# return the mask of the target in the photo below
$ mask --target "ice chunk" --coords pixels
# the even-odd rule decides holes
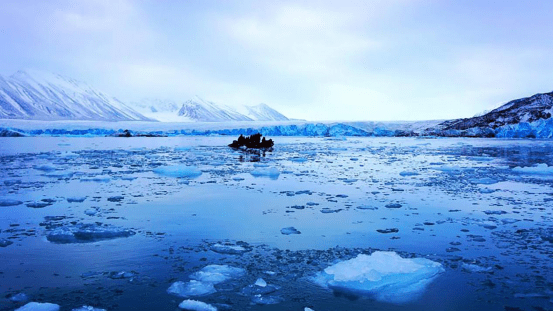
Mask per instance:
[[[217,291],[214,287],[214,284],[206,282],[196,281],[197,280],[192,280],[188,282],[176,281],[167,289],[167,293],[181,297],[202,296],[214,293]]]
[[[420,174],[418,172],[410,171],[403,171],[399,173],[401,177],[402,176],[415,176]]]
[[[153,172],[160,175],[178,178],[194,178],[199,177],[202,173],[197,167],[193,166],[179,165],[173,166],[162,166],[154,169]]]
[[[479,265],[463,263],[462,266],[463,269],[470,272],[479,273],[486,273],[491,272],[493,271],[492,267],[484,267]]]
[[[262,278],[258,278],[255,283],[254,285],[262,287],[266,287],[267,285],[266,281]]]
[[[33,202],[27,203],[26,206],[32,208],[43,208],[52,204],[48,202],[36,201],[35,201]]]
[[[19,205],[23,203],[22,201],[7,199],[0,199],[0,207],[15,206]]]
[[[250,172],[251,175],[257,178],[258,177],[268,177],[275,180],[278,179],[278,178],[280,174],[279,170],[273,167],[269,168],[259,168],[254,170]]]
[[[29,302],[23,306],[15,310],[16,311],[59,311],[60,307],[59,305],[50,303]]]
[[[9,300],[13,302],[25,302],[29,300],[27,295],[24,293],[19,293],[10,297]]]
[[[84,305],[78,308],[72,309],[72,311],[106,311],[105,309],[97,308],[96,308],[92,306]]]
[[[548,165],[544,163],[540,163],[535,166],[531,167],[516,167],[511,170],[518,173],[532,174],[543,175],[549,175],[553,174],[553,166],[548,166]]]
[[[199,301],[187,299],[183,301],[179,304],[179,308],[186,310],[195,311],[217,311],[216,307],[213,306],[209,304]]]
[[[93,216],[97,213],[97,210],[96,209],[88,208],[90,209],[86,209],[84,212],[86,215]]]
[[[240,242],[236,244],[221,244],[217,243],[212,245],[210,248],[212,251],[223,254],[242,254],[246,252],[251,251],[252,249],[248,244],[243,242]]]
[[[253,303],[267,305],[280,303],[281,302],[285,300],[280,296],[270,296],[256,295],[252,297],[252,301]]]
[[[214,285],[236,278],[243,276],[246,273],[244,269],[234,267],[226,265],[208,265],[199,271],[190,275],[191,280],[187,283],[180,281],[173,283],[167,290],[168,293],[182,297],[201,296],[211,294],[216,292]]]
[[[423,258],[403,258],[394,252],[377,251],[369,255],[361,254],[350,260],[340,262],[327,268],[318,274],[315,280],[318,284],[335,289],[373,294],[377,300],[399,303],[410,301],[422,293],[427,285],[439,274],[444,272],[443,266],[439,263]]]
[[[64,244],[67,243],[86,243],[122,237],[128,237],[134,235],[134,231],[113,226],[108,225],[86,224],[77,224],[73,225],[68,225],[55,228],[47,234],[47,240],[51,242]]]
[[[85,201],[87,197],[88,196],[83,196],[85,197],[70,197],[66,198],[67,202],[70,203],[81,203]]]
[[[42,165],[40,166],[34,166],[32,167],[36,170],[47,172],[49,172],[59,170],[59,168],[49,165]]]
[[[281,229],[281,233],[285,235],[297,234],[301,234],[302,233],[293,227],[286,227],[288,228],[283,228]]]
[[[189,276],[192,279],[197,280],[202,282],[206,282],[216,284],[224,282],[230,279],[239,277],[245,274],[245,270],[240,268],[233,267],[226,265],[208,265],[199,271],[194,273]]]
[[[13,244],[13,242],[5,239],[0,239],[0,247],[6,247]]]

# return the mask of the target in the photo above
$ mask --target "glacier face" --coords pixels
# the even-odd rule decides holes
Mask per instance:
[[[346,137],[414,137],[418,136],[431,137],[485,137],[508,138],[531,138],[546,139],[553,138],[553,118],[528,123],[524,122],[512,125],[507,125],[493,129],[488,127],[472,128],[464,130],[440,130],[433,127],[425,129],[411,129],[410,124],[362,123],[300,123],[272,124],[263,125],[252,123],[244,123],[237,125],[230,123],[203,123],[190,123],[185,125],[177,123],[165,124],[156,123],[142,124],[116,124],[112,123],[100,124],[96,127],[91,125],[87,128],[82,125],[62,124],[41,124],[31,127],[16,123],[0,126],[0,137],[33,136],[85,136],[89,137],[104,136],[118,136],[125,131],[121,128],[114,127],[126,126],[131,136],[204,136],[223,135],[234,136],[261,133],[266,136]]]
[[[85,83],[59,75],[30,70],[25,71],[19,71],[15,74],[7,78],[0,77],[0,118],[11,119],[65,120],[101,120],[110,121],[133,120],[149,120],[148,118],[135,111],[117,99],[94,89]]]

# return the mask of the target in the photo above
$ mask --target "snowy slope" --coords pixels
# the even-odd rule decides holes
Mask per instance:
[[[63,120],[98,120],[111,121],[150,120],[142,115],[118,100],[94,89],[85,83],[58,75],[32,70],[18,71],[7,79],[0,76],[0,118],[9,119]]]
[[[185,118],[178,116],[178,112],[181,106],[175,101],[164,99],[146,98],[138,102],[131,102],[130,105],[131,107],[143,115],[149,118],[157,120],[163,122],[167,122],[192,121],[194,120],[188,120]]]
[[[289,120],[287,117],[267,105],[267,104],[261,103],[254,106],[244,106],[240,112],[252,119],[258,121],[282,121]]]
[[[184,117],[190,120],[205,122],[239,121],[252,121],[252,119],[240,113],[233,108],[228,106],[204,100],[197,96],[194,97],[194,98],[185,102],[182,106],[178,113],[178,116]]]
[[[464,130],[477,127],[485,127],[493,129],[503,126],[517,124],[522,122],[527,123],[531,123],[543,119],[551,118],[553,103],[553,92],[549,93],[537,94],[530,97],[514,100],[507,103],[498,108],[480,116],[476,116],[472,118],[459,119],[446,121],[438,126],[443,130]]]

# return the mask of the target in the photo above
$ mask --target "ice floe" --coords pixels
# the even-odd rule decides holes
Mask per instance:
[[[109,225],[87,224],[78,223],[74,225],[72,224],[56,227],[54,227],[46,236],[47,240],[54,243],[66,244],[67,243],[88,243],[97,241],[131,236],[135,234],[135,232],[131,230]]]
[[[15,310],[16,311],[58,311],[60,310],[60,306],[58,304],[48,303],[30,302]]]
[[[234,267],[226,265],[208,265],[199,271],[190,275],[191,280],[187,282],[178,281],[173,283],[167,290],[168,294],[176,295],[180,297],[185,297],[203,296],[217,292],[217,291],[214,285],[236,278],[242,277],[245,273],[244,269]]]
[[[217,311],[217,308],[212,305],[208,304],[204,302],[188,299],[183,301],[179,304],[179,308],[181,309],[193,311]]]
[[[154,169],[153,168],[153,172],[160,175],[178,178],[194,178],[198,177],[203,174],[198,168],[194,166],[180,165],[176,165],[174,166],[161,166]]]
[[[442,264],[423,258],[403,258],[394,252],[376,251],[370,255],[360,254],[355,258],[337,263],[320,272],[314,279],[319,285],[326,286],[337,290],[358,292],[371,294],[378,300],[398,303],[410,301],[416,298],[423,292],[425,288],[436,276],[444,271]]]
[[[254,170],[250,172],[251,175],[257,178],[258,177],[268,177],[272,179],[278,179],[280,172],[279,170],[273,167],[269,167],[271,168],[259,168]]]

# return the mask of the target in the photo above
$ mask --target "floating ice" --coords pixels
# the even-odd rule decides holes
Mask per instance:
[[[285,235],[297,234],[301,234],[302,233],[293,227],[286,227],[288,228],[283,228],[281,229],[281,233]]]
[[[85,197],[70,197],[66,198],[67,202],[72,203],[81,203],[85,201],[87,197],[88,196],[83,196]]]
[[[16,311],[59,311],[60,307],[59,305],[50,303],[29,302],[23,306],[15,310]]]
[[[68,225],[55,228],[47,234],[47,240],[51,242],[64,244],[67,243],[86,243],[122,237],[128,237],[134,235],[134,231],[113,226],[108,225],[86,224],[77,224],[73,225]]]
[[[179,281],[175,282],[167,289],[167,293],[181,297],[202,296],[214,293],[217,291],[214,287],[214,284],[201,282],[202,281],[191,280],[190,282],[186,282]]]
[[[242,254],[244,253],[252,250],[250,246],[245,243],[240,244],[240,242],[236,244],[221,244],[217,243],[212,245],[210,248],[212,251],[223,254]]]
[[[183,301],[179,304],[179,308],[186,310],[195,311],[217,311],[217,308],[209,304],[199,301],[187,299]]]
[[[373,206],[365,205],[359,205],[361,206],[357,206],[356,208],[362,210],[378,210],[378,208]]]
[[[105,309],[97,308],[96,308],[92,306],[84,305],[78,308],[72,309],[72,311],[106,311]]]
[[[535,166],[531,167],[516,167],[511,170],[518,173],[532,174],[543,175],[549,175],[553,174],[553,166],[548,166],[548,165],[544,163],[540,163]]]
[[[498,180],[492,178],[486,177],[482,178],[480,178],[470,179],[470,182],[474,184],[483,184],[488,185],[498,183]]]
[[[370,255],[360,254],[356,258],[338,263],[327,268],[316,276],[315,281],[322,286],[326,286],[334,289],[366,293],[374,295],[377,300],[399,303],[415,299],[436,276],[444,271],[442,264],[423,258],[403,258],[394,252],[376,251]]]
[[[268,296],[258,295],[254,295],[252,298],[252,302],[258,304],[268,305],[271,304],[276,304],[281,302],[285,300],[282,297],[278,296]]]
[[[189,277],[194,280],[216,284],[221,283],[234,278],[240,277],[245,274],[245,270],[240,268],[233,267],[226,265],[208,265],[199,271],[192,274]]]
[[[0,207],[15,206],[19,205],[23,203],[22,201],[7,199],[0,199]]]
[[[9,300],[13,302],[24,302],[28,301],[28,296],[24,293],[19,293],[10,297]]]
[[[279,170],[273,167],[269,168],[266,168],[256,169],[250,172],[251,175],[257,178],[258,177],[268,177],[272,179],[278,179],[278,178],[280,174]]]
[[[254,285],[262,287],[266,287],[267,285],[266,281],[262,278],[258,278],[254,284]]]
[[[418,172],[408,171],[403,171],[399,173],[401,177],[402,176],[415,176],[420,174]]]
[[[486,273],[491,272],[494,270],[490,267],[484,267],[479,265],[463,263],[462,266],[463,269],[470,272],[479,273]]]
[[[153,172],[160,175],[178,178],[194,178],[199,177],[202,173],[197,167],[193,166],[179,165],[173,166],[162,166],[154,169]]]
[[[233,267],[226,265],[208,265],[199,271],[190,275],[191,280],[187,283],[180,281],[173,283],[167,290],[168,293],[182,297],[201,296],[211,294],[216,292],[214,285],[236,278],[243,276],[246,273],[244,269]]]
[[[93,216],[97,213],[97,210],[96,209],[88,208],[90,209],[86,209],[84,212],[86,215]]]
[[[6,247],[13,244],[13,242],[5,239],[0,239],[0,247]]]
[[[31,202],[26,204],[27,207],[34,208],[43,208],[52,204],[48,202],[38,201],[34,201],[36,202]]]
[[[46,172],[50,172],[52,171],[59,170],[59,168],[49,165],[42,165],[40,166],[33,166],[33,169]]]

